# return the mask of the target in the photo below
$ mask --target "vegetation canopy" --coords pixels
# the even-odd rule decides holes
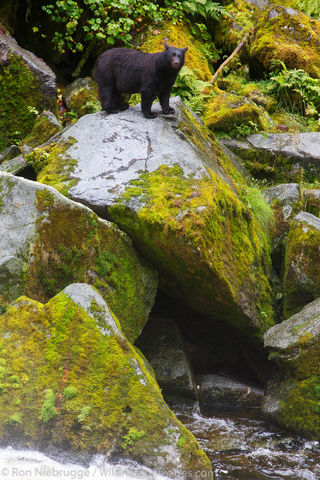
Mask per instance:
[[[120,44],[129,46],[135,34],[139,32],[142,25],[149,23],[159,23],[166,19],[177,21],[189,15],[198,19],[204,18],[213,19],[217,18],[221,15],[227,14],[226,10],[219,3],[208,0],[171,1],[167,0],[160,1],[124,0],[115,1],[109,0],[59,0],[41,7],[49,16],[51,20],[59,25],[58,31],[54,32],[52,40],[57,51],[62,54],[67,51],[76,52],[82,52],[89,44],[102,42],[109,45]]]

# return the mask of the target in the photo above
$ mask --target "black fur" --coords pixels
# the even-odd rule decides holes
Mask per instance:
[[[109,113],[118,113],[119,111],[127,109],[129,105],[123,101],[122,94],[141,93],[141,105],[142,111],[146,118],[153,118],[157,115],[151,112],[151,107],[154,100],[158,96],[162,108],[163,114],[171,114],[175,112],[173,108],[169,106],[169,100],[171,91],[179,71],[184,63],[184,58],[187,47],[183,49],[171,47],[165,44],[165,51],[150,54],[131,49],[121,48],[114,48],[103,53],[98,59],[95,66],[95,78],[98,84],[100,98],[102,109]]]

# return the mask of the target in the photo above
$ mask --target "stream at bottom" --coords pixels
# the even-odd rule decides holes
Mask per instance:
[[[315,441],[309,441],[300,437],[291,435],[273,425],[253,411],[224,411],[205,416],[200,413],[198,405],[185,404],[170,402],[171,407],[176,415],[195,436],[213,463],[214,480],[320,480],[320,443]],[[136,464],[130,465],[112,465],[105,462],[102,456],[96,456],[89,467],[56,461],[37,451],[17,450],[9,447],[0,449],[0,480],[24,479],[29,480],[65,479],[78,480],[86,479],[91,480],[113,479],[130,480],[138,479],[143,480],[170,480],[153,472],[149,469]]]
[[[320,480],[320,443],[316,441],[310,441],[300,437],[291,435],[270,423],[255,411],[230,411],[210,412],[210,416],[200,414],[198,405],[184,405],[171,403],[171,407],[179,419],[194,435],[212,462],[216,480]]]

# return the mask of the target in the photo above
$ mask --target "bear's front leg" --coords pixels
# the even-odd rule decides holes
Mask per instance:
[[[164,92],[159,95],[159,100],[164,114],[174,114],[175,112],[174,108],[170,107],[169,104],[170,92]]]
[[[157,117],[157,113],[152,113],[151,110],[152,104],[156,96],[152,94],[143,92],[141,94],[141,108],[143,113],[146,118],[151,119]]]

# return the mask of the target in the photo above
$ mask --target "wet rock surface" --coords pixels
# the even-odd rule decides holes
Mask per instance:
[[[191,398],[196,399],[196,393],[192,369],[185,352],[181,335],[177,326],[172,318],[168,318],[157,315],[152,315],[138,340],[137,345],[143,352],[154,370],[157,381],[165,394]]]
[[[201,408],[205,409],[234,407],[260,407],[262,403],[264,392],[262,388],[244,383],[232,378],[214,374],[208,374],[197,377],[199,388],[199,400]]]

